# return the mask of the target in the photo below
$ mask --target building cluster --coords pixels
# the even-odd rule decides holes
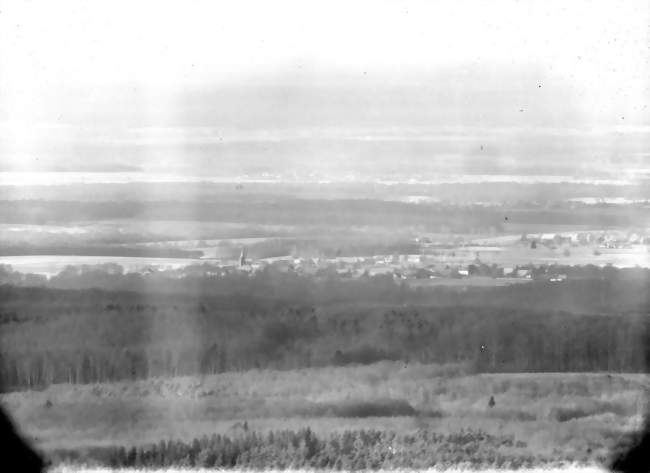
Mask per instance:
[[[536,242],[551,248],[555,248],[566,245],[577,246],[596,246],[606,248],[623,249],[630,248],[634,245],[650,245],[650,235],[634,232],[622,232],[582,232],[560,233],[545,233],[537,235],[522,235],[522,241],[531,242]]]
[[[478,261],[469,262],[463,261],[462,255],[449,257],[447,262],[438,255],[384,255],[349,257],[321,258],[297,258],[289,256],[284,257],[268,258],[242,264],[236,269],[253,273],[269,267],[280,272],[294,272],[301,275],[324,276],[336,274],[340,277],[358,278],[378,276],[382,275],[404,280],[409,279],[461,278],[479,276],[498,278],[515,278],[532,279],[531,269],[521,269],[517,267],[503,267]]]
[[[421,251],[417,254],[321,257],[299,257],[291,255],[250,260],[244,247],[239,259],[228,264],[219,264],[218,274],[237,272],[254,274],[267,268],[280,272],[319,277],[335,275],[344,278],[355,278],[379,276],[388,276],[398,280],[433,280],[441,278],[456,279],[481,277],[529,280],[542,278],[556,283],[567,280],[567,275],[543,269],[544,263],[537,269],[532,265],[519,266],[507,263],[517,260],[524,261],[527,257],[523,254],[510,255],[509,251],[518,248],[531,257],[531,261],[538,260],[532,256],[538,251],[540,256],[544,256],[543,249],[552,249],[559,258],[571,256],[570,247],[587,246],[594,248],[593,255],[598,255],[600,250],[615,251],[650,244],[650,238],[647,234],[630,232],[586,232],[527,234],[516,237],[507,245],[478,244],[476,240],[445,242],[435,242],[425,236],[415,239]]]
[[[427,236],[418,237],[414,240],[424,248],[433,247],[433,248],[446,246],[451,247],[465,246],[473,244],[484,245],[494,242],[507,241],[514,244],[518,239],[522,244],[534,246],[538,244],[554,249],[564,246],[597,246],[605,248],[629,248],[635,245],[650,245],[650,231],[627,231],[613,230],[608,231],[559,232],[555,233],[525,233],[520,236],[485,238],[468,238],[458,235],[451,240],[443,242]]]

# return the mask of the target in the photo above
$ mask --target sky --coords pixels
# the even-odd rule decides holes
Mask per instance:
[[[464,163],[481,149],[486,154],[484,169],[501,172],[511,163],[533,167],[549,157],[565,164],[568,156],[581,164],[593,158],[607,166],[623,159],[627,166],[649,166],[650,122],[650,4],[645,1],[388,1],[326,2],[112,1],[0,1],[0,170],[86,171],[90,170],[195,172],[246,171],[299,165],[334,172],[346,162],[349,169],[358,163],[403,160],[405,167],[447,159]]]

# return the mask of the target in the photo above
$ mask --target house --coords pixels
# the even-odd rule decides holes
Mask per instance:
[[[339,262],[339,266],[344,265],[351,265],[357,263],[360,259],[356,257],[337,257],[336,260],[338,264]]]
[[[386,267],[374,266],[367,269],[368,273],[369,276],[384,275],[393,275],[395,270],[391,267]]]
[[[365,276],[369,276],[368,270],[365,268],[357,268],[359,269],[355,269],[352,273],[352,276],[356,278],[364,277]]]
[[[414,254],[416,255],[407,255],[407,262],[411,264],[418,264],[423,262],[423,257],[420,255],[418,254]]]
[[[418,269],[411,270],[412,274],[412,277],[414,277],[418,279],[424,279],[431,278],[432,275],[433,277],[433,272],[425,268],[416,268]]]
[[[279,258],[275,258],[270,261],[270,265],[275,269],[282,272],[287,272],[294,269],[294,263],[293,258],[283,257]]]
[[[421,268],[410,268],[402,271],[402,275],[407,278],[413,279],[418,278],[424,278],[428,276],[428,271],[425,276],[422,272],[423,271],[427,271]]]
[[[532,277],[532,271],[529,269],[518,269],[516,272],[516,277],[521,278],[527,279],[531,279]]]
[[[435,276],[436,275],[442,277],[451,277],[454,275],[455,271],[450,265],[446,264],[437,264],[431,268]]]
[[[301,259],[298,263],[295,263],[295,267],[297,271],[302,274],[314,275],[318,272],[318,267],[316,263],[310,258],[305,259]]]
[[[329,268],[333,264],[330,261],[322,258],[318,258],[315,260],[313,260],[318,270],[319,269],[324,270]]]

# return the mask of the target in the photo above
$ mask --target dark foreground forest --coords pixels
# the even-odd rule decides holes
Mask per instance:
[[[557,458],[534,455],[525,449],[526,443],[508,435],[492,435],[479,430],[469,430],[458,433],[442,434],[424,431],[409,435],[397,435],[391,432],[375,430],[360,430],[320,436],[307,428],[299,430],[271,431],[265,434],[246,431],[233,436],[216,434],[195,439],[190,442],[166,441],[139,447],[99,447],[78,451],[58,450],[51,455],[56,462],[87,462],[118,468],[151,468],[172,467],[233,468],[251,470],[278,469],[311,469],[344,471],[357,470],[374,470],[425,469],[433,466],[448,467],[465,464],[476,468],[487,466],[512,469],[558,463]]]
[[[0,286],[0,384],[7,390],[42,387],[55,383],[86,383],[260,369],[291,369],[334,365],[367,364],[383,360],[428,363],[466,362],[476,372],[645,372],[650,356],[648,270],[624,270],[591,268],[572,271],[579,276],[563,283],[535,282],[527,285],[489,288],[440,288],[415,292],[385,276],[346,280],[333,275],[317,278],[268,270],[252,277],[235,275],[212,277],[198,275],[185,277],[159,275],[154,285],[135,275],[93,273],[68,275],[66,282],[83,287],[89,281],[103,281],[114,290],[88,288],[75,290],[58,289],[56,277],[47,287],[26,287],[23,280]],[[123,290],[126,282],[135,290]]]

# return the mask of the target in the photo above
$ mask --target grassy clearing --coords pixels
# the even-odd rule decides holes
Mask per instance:
[[[650,384],[644,375],[596,374],[467,374],[462,365],[425,365],[382,362],[373,365],[278,371],[260,371],[91,385],[53,385],[42,391],[15,392],[3,395],[2,402],[14,415],[26,434],[45,450],[144,445],[170,439],[190,442],[197,438],[217,434],[236,436],[245,430],[265,434],[269,431],[311,429],[318,437],[368,429],[404,435],[425,432],[445,435],[470,429],[487,435],[508,437],[526,444],[519,449],[522,454],[555,458],[559,460],[587,462],[606,456],[624,433],[639,427],[645,391]],[[496,400],[493,407],[487,406],[491,395]]]

